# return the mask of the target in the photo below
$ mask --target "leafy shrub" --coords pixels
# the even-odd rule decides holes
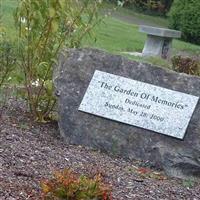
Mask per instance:
[[[173,1],[174,0],[110,0],[110,2],[114,2],[118,4],[118,5],[122,5],[128,7],[133,7],[141,11],[144,11],[153,14],[165,15],[169,10]]]
[[[194,75],[200,75],[200,64],[199,60],[198,60],[194,58],[178,56],[176,56],[172,58],[172,61],[173,69],[178,72],[183,73]]]
[[[200,1],[198,0],[175,0],[173,4],[169,13],[170,19],[170,28],[171,28],[182,31],[182,39],[188,42],[194,43],[196,44],[200,44]]]
[[[55,173],[54,178],[42,182],[41,187],[42,185],[42,198],[45,200],[56,200],[60,199],[73,200],[111,200],[111,191],[107,185],[103,184],[101,179],[100,176],[97,176],[92,179],[86,178],[88,177],[82,176],[78,177],[78,176],[69,170],[63,170],[65,171]]]
[[[20,0],[15,15],[15,22],[18,33],[18,63],[25,78],[24,83],[26,90],[26,97],[29,103],[30,110],[38,121],[43,121],[48,120],[56,101],[56,100],[53,94],[52,73],[52,69],[56,62],[57,56],[60,51],[63,47],[74,48],[79,47],[84,36],[89,33],[99,20],[97,13],[97,9],[100,1],[86,0],[25,0]]]
[[[11,77],[10,75],[14,69],[15,67],[16,59],[15,54],[13,50],[13,45],[11,41],[2,39],[4,40],[0,41],[0,108],[4,106],[8,100],[10,96],[11,93],[14,93],[10,91],[11,89],[8,85],[10,84],[7,84],[11,81]]]
[[[5,27],[3,26],[2,19],[3,15],[1,13],[0,18],[0,88],[4,83],[4,82],[8,80],[8,77],[11,72],[14,68],[15,67],[16,59],[14,44],[7,36]],[[0,10],[1,8],[1,2],[0,4]]]
[[[14,46],[11,41],[7,39],[3,36],[1,37],[3,38],[0,42],[0,87],[7,81],[10,74],[13,70],[15,66],[16,62],[16,56],[14,50]]]
[[[157,12],[159,14],[163,14],[163,15],[168,11],[168,7],[165,1],[155,0],[132,0],[134,5],[139,9],[145,11],[153,12],[155,13]]]

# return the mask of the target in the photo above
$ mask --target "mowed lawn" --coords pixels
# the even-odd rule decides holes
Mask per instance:
[[[17,0],[4,0],[0,1],[0,16],[2,16],[1,22],[0,22],[1,24],[0,25],[4,25],[2,26],[6,29],[7,35],[14,39],[16,36],[15,32],[16,33],[14,25],[14,17],[13,17],[15,9],[17,5]]]
[[[97,26],[94,31],[94,34],[96,38],[96,42],[93,40],[88,39],[90,40],[85,39],[83,43],[84,47],[86,45],[93,47],[107,50],[107,51],[115,53],[129,51],[141,51],[143,47],[146,36],[145,34],[141,34],[138,30],[138,26],[134,24],[131,24],[125,23],[112,17],[104,18],[104,22]]]
[[[81,45],[84,47],[92,47],[102,49],[112,53],[121,54],[122,52],[133,51],[141,52],[145,43],[146,35],[138,31],[138,25],[133,23],[129,23],[122,18],[121,20],[117,17],[115,15],[126,16],[132,17],[145,20],[145,19],[149,21],[152,20],[152,23],[156,23],[156,18],[151,16],[149,17],[142,14],[131,12],[128,10],[123,8],[118,10],[120,11],[116,11],[114,16],[105,17],[102,23],[97,26],[94,30],[94,35],[96,39],[85,38]],[[17,0],[5,0],[1,3],[2,8],[1,9],[3,16],[2,20],[3,24],[7,29],[8,35],[12,38],[16,38],[13,16],[13,12],[17,4]],[[179,51],[183,52],[195,54],[200,54],[200,46],[188,43],[178,40],[174,40],[173,45],[173,54],[177,54]],[[163,23],[166,27],[167,23],[167,19],[161,19],[158,16],[158,27]],[[110,4],[109,7],[110,10]]]

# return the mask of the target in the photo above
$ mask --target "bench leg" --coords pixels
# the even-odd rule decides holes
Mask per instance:
[[[158,56],[164,59],[166,59],[170,57],[170,52],[172,44],[172,40],[171,38],[159,37],[160,36],[147,35],[147,40],[146,40],[144,48],[142,54],[144,56]]]

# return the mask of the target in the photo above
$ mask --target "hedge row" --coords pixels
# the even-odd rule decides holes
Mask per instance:
[[[194,43],[196,44],[200,44],[200,0],[174,0],[174,2],[171,9],[169,14],[170,18],[170,28],[171,28],[182,31],[182,39],[188,42]]]
[[[173,1],[174,0],[108,0],[109,2],[113,2],[119,5],[122,5],[126,7],[135,8],[138,10],[149,13],[154,14],[162,15],[166,15],[166,14],[169,10]]]

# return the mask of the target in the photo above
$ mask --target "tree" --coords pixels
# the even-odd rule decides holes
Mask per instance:
[[[188,42],[194,43],[196,44],[200,44],[200,1],[198,0],[174,0],[174,2],[169,13],[170,19],[170,28],[172,28],[178,30],[182,32],[182,39]]]

